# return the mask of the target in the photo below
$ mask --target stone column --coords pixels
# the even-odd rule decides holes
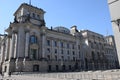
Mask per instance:
[[[9,59],[14,58],[14,50],[15,38],[15,32],[14,34],[13,32],[12,37],[10,44],[10,52]]]
[[[26,37],[25,41],[26,39],[25,43],[26,41],[25,46],[25,58],[29,57],[28,56],[29,46],[29,35],[30,37],[29,32],[26,32]]]
[[[1,45],[1,54],[2,58],[1,56],[1,62],[3,62],[5,58],[5,42],[3,41]]]
[[[44,60],[45,56],[45,43],[46,39],[45,38],[45,34],[42,34],[42,57]]]
[[[52,39],[51,46],[51,52],[50,50],[51,55],[50,55],[52,60],[55,59],[54,54],[54,48],[55,50],[54,45],[54,41]]]
[[[75,53],[76,57],[76,61],[77,60],[81,59],[79,57],[79,52],[78,45],[80,45],[79,40],[76,40],[75,49],[76,55]]]
[[[5,58],[5,60],[8,60],[9,59],[9,55],[10,47],[9,49],[10,43],[10,37],[8,35],[6,43],[6,50],[5,55],[6,53]]]
[[[15,42],[14,47],[14,58],[17,58],[17,49],[18,51],[17,46],[17,41],[18,43],[17,38],[17,34],[15,32],[15,40],[14,44]]]
[[[18,36],[18,45],[17,58],[21,58],[25,57],[25,34],[24,27],[19,27]]]
[[[61,59],[61,51],[60,40],[58,40],[58,60]]]

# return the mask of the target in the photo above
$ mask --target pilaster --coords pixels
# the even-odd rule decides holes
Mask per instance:
[[[5,55],[6,53],[5,57],[5,60],[8,60],[9,58],[10,46],[10,36],[7,37],[6,46],[6,50]]]
[[[2,43],[1,48],[1,54],[2,58],[1,56],[1,62],[3,62],[5,58],[5,39]]]
[[[14,50],[15,38],[15,33],[13,33],[12,36],[10,44],[10,50],[9,59],[14,58]]]
[[[46,38],[45,34],[42,34],[42,57],[44,60],[45,56],[45,44]]]
[[[26,33],[25,46],[25,58],[29,57],[28,56],[29,46],[29,39],[30,35],[28,31]]]
[[[15,40],[14,44],[15,42],[14,47],[14,58],[17,58],[17,49],[18,51],[17,45],[18,39],[17,41],[17,36],[18,36],[16,32],[15,35]]]
[[[51,42],[52,40],[51,45],[51,51],[50,52],[51,56],[50,54],[51,59],[55,59],[54,54],[54,48],[55,50],[54,45],[54,41],[52,39]]]
[[[17,56],[18,58],[22,58],[25,57],[25,34],[24,27],[20,26],[22,27],[19,27],[18,36],[18,51],[17,54],[18,52]]]

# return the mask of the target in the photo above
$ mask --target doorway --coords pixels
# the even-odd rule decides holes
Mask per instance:
[[[33,70],[34,72],[38,72],[39,70],[39,65],[33,65]]]

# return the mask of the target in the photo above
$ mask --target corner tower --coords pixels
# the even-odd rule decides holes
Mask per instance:
[[[15,17],[14,22],[22,23],[29,22],[33,24],[41,26],[45,26],[44,15],[45,11],[43,9],[35,7],[31,5],[29,5],[25,3],[21,4],[21,5],[14,14]]]
[[[24,71],[42,71],[46,71],[46,67],[42,68],[42,70],[39,70],[42,67],[46,65],[46,63],[43,64],[44,61],[41,62],[40,60],[44,58],[45,50],[44,52],[45,39],[44,41],[45,32],[47,28],[45,26],[44,15],[45,11],[43,9],[35,7],[31,5],[29,5],[25,3],[23,3],[17,10],[14,14],[14,21],[10,23],[9,27],[6,29],[7,35],[6,42],[5,42],[7,47],[5,47],[5,51],[6,50],[4,54],[5,54],[2,66],[2,72],[9,73],[9,72]],[[42,64],[44,65],[40,66],[38,65]],[[37,66],[36,64],[37,62]]]

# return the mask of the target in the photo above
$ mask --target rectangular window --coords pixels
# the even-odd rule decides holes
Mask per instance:
[[[61,50],[61,54],[63,54],[64,53],[62,48]]]
[[[69,54],[69,49],[67,52],[68,56]]]
[[[50,53],[50,48],[47,48],[47,52]]]
[[[31,51],[30,58],[33,59],[37,59],[37,49],[31,49]]]
[[[47,40],[47,46],[50,46],[50,40]]]
[[[69,50],[69,43],[67,43],[67,47]]]
[[[57,62],[57,55],[55,55],[55,59]]]
[[[63,42],[60,43],[61,48],[63,48]]]
[[[31,36],[30,39],[30,43],[37,43],[37,37],[35,36]]]
[[[80,50],[80,45],[78,45],[78,49]]]
[[[57,53],[57,49],[55,49],[55,53]]]
[[[75,57],[73,57],[73,61],[75,61]]]
[[[75,55],[75,52],[73,50],[73,55]]]
[[[93,43],[91,43],[91,47],[93,50],[94,46]]]
[[[54,47],[57,47],[57,41],[54,41]]]
[[[61,59],[64,60],[64,56],[61,56]]]
[[[73,50],[75,47],[73,43],[72,48]]]

